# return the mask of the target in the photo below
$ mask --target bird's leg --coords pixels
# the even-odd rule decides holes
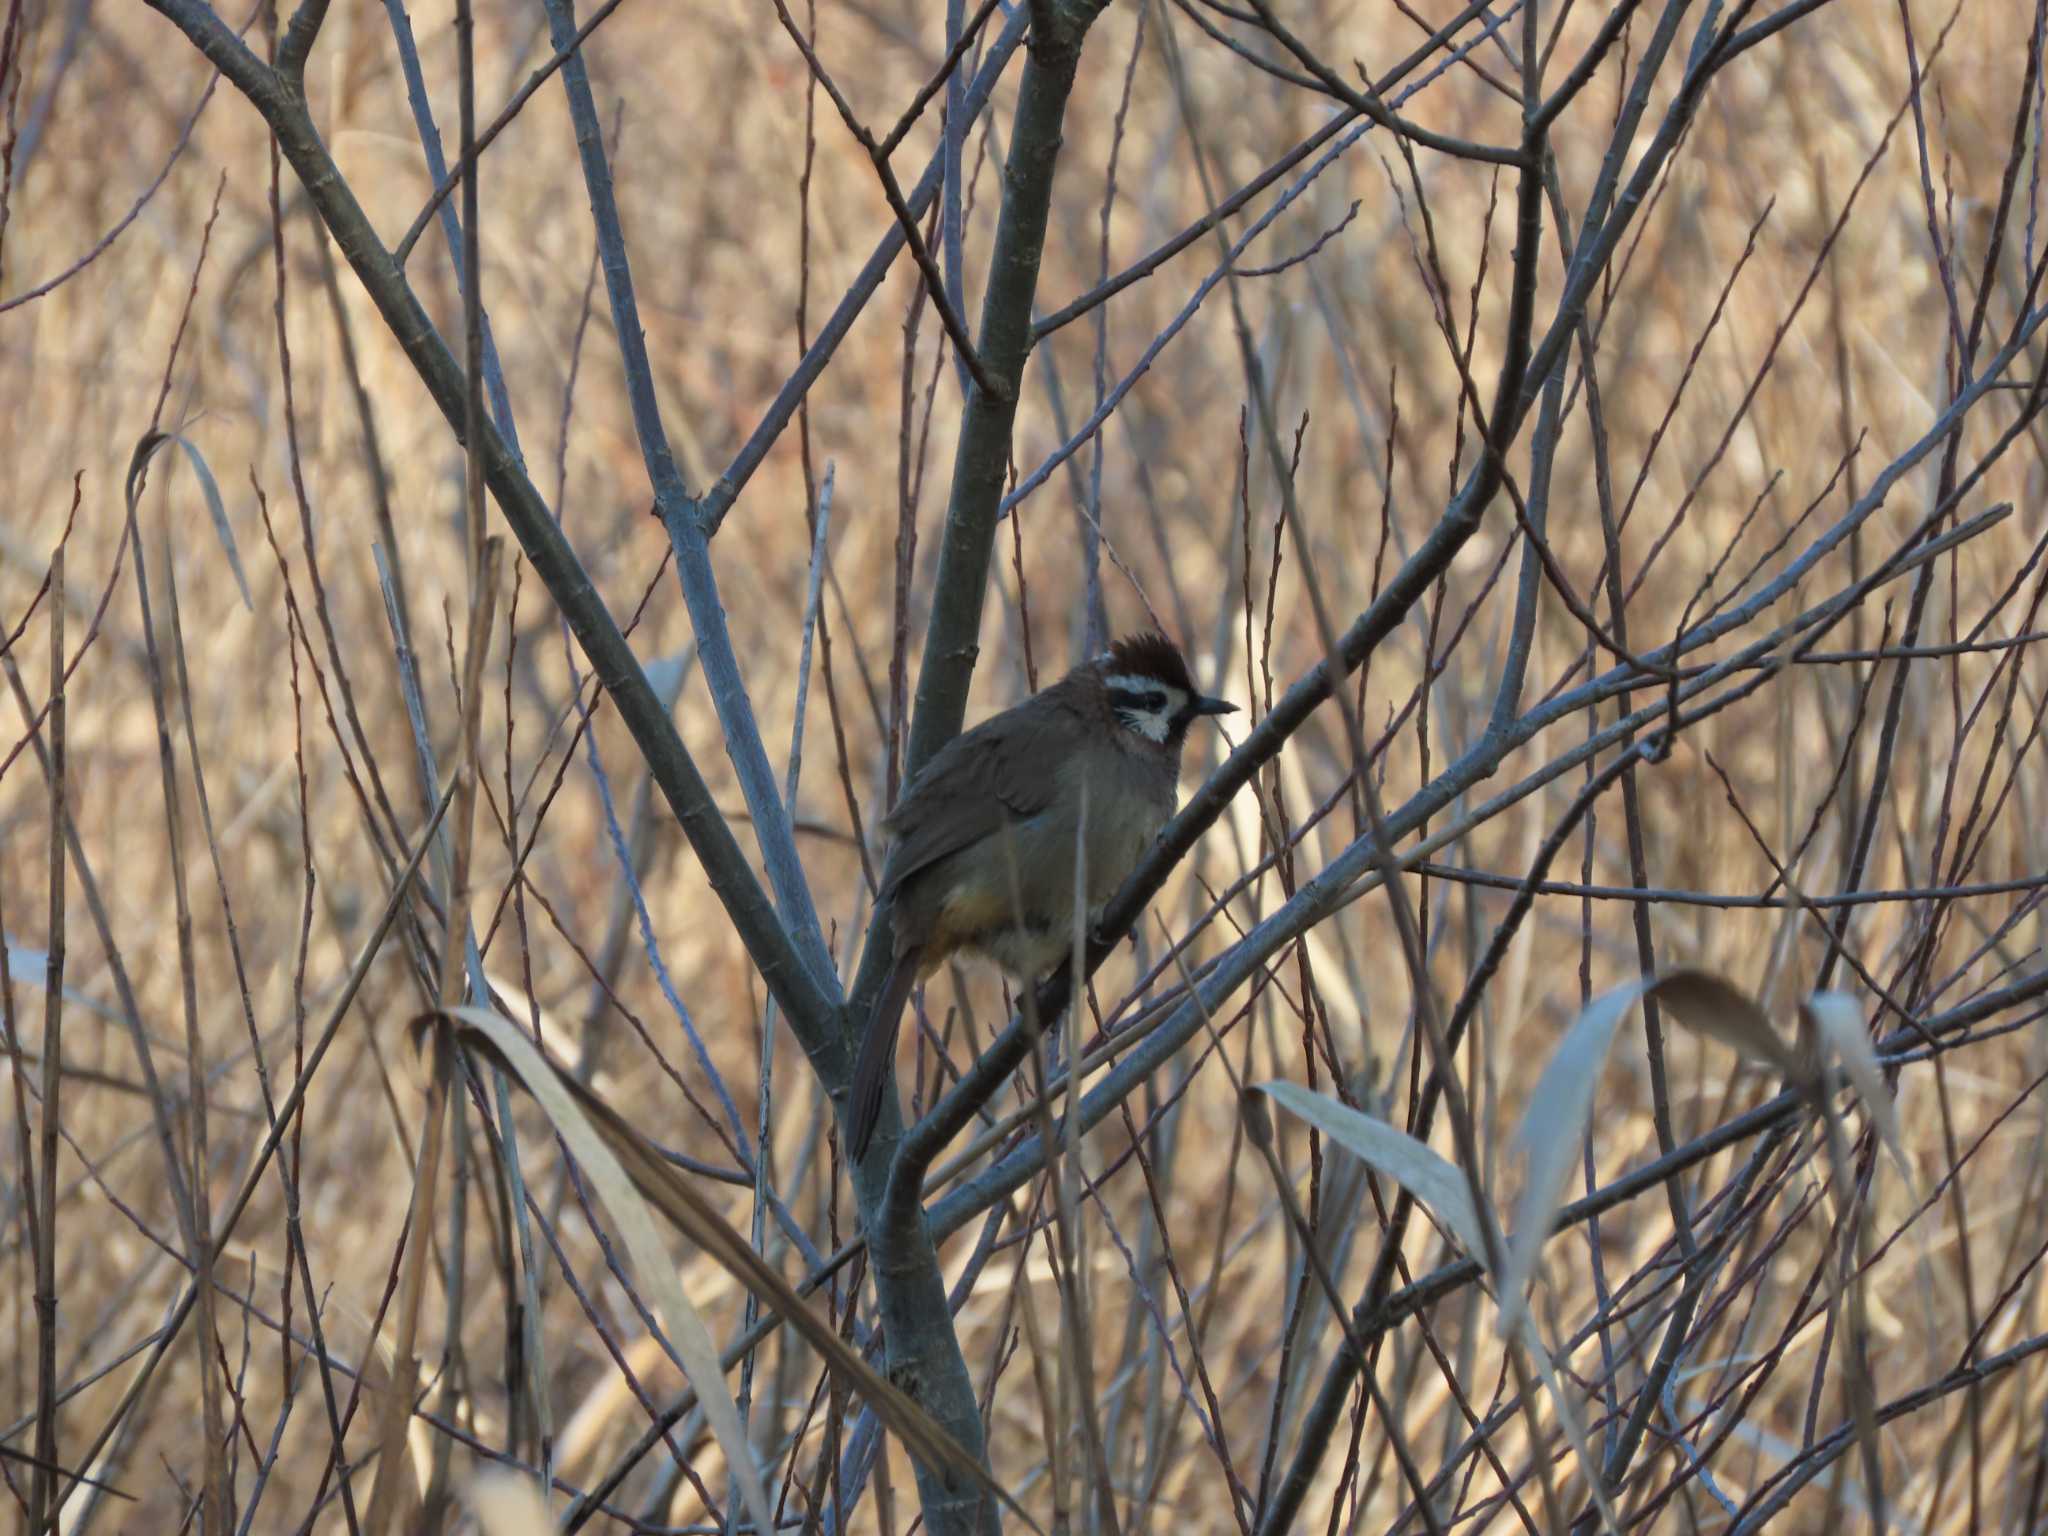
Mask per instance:
[[[1069,1012],[1069,1008],[1063,1008],[1048,1021],[1043,1021],[1041,1033],[1049,1077],[1058,1071],[1061,1059],[1061,1048],[1065,1032],[1062,1027]],[[1035,993],[1037,988],[1035,982],[1025,993],[1024,1007],[1035,1015],[1036,1009]]]
[[[1063,1054],[1062,1047],[1069,1032],[1064,1026],[1074,1010],[1071,989],[1066,1004],[1048,1020],[1041,1019],[1037,1007],[1037,991],[1048,973],[1020,983],[1018,1010],[1027,1030],[1036,1039],[1038,1060],[1043,1064],[1043,1076],[1037,1087],[1048,1087],[1059,1071]]]

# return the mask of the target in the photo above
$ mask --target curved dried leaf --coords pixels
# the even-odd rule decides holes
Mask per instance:
[[[1427,1146],[1382,1121],[1291,1082],[1277,1081],[1259,1085],[1259,1090],[1299,1118],[1316,1127],[1379,1172],[1386,1174],[1422,1201],[1473,1256],[1483,1257],[1486,1251],[1482,1225],[1471,1200],[1469,1181],[1456,1167]]]
[[[1533,1318],[1522,1308],[1517,1324],[1530,1359],[1557,1412],[1559,1424],[1581,1467],[1592,1467],[1600,1464],[1592,1448],[1583,1418],[1573,1398],[1567,1395],[1552,1355],[1540,1338]],[[1604,1477],[1590,1479],[1590,1488],[1603,1530],[1610,1536],[1620,1536],[1622,1526]]]
[[[557,1067],[501,1016],[466,1005],[449,1010],[463,1044],[502,1060],[521,1082],[533,1087],[526,1069],[499,1049],[506,1030],[524,1045],[527,1057],[552,1085],[551,1093],[573,1103],[639,1195],[682,1234],[735,1277],[823,1357],[836,1375],[874,1411],[877,1417],[923,1464],[970,1481],[1012,1510],[1034,1532],[1040,1529],[990,1473],[917,1403],[867,1363],[693,1186],[690,1180],[596,1093]],[[533,1095],[554,1115],[546,1099],[537,1091]],[[582,1162],[584,1154],[571,1142],[571,1149]]]
[[[182,448],[199,484],[218,540],[222,547],[246,608],[253,612],[253,600],[239,556],[238,549],[217,481],[196,445],[182,435],[153,431],[142,438],[131,458],[126,485],[128,511],[134,512],[140,474],[151,458],[167,444],[175,443]]]
[[[1749,995],[1716,975],[1696,969],[1679,969],[1660,975],[1645,992],[1670,1011],[1674,1019],[1688,1030],[1718,1040],[1748,1059],[1768,1066],[1793,1083],[1807,1082],[1811,1074],[1790,1045]]]
[[[519,1029],[487,1009],[466,1006],[448,1010],[483,1037],[539,1104],[595,1187],[666,1327],[672,1347],[696,1393],[750,1513],[760,1530],[772,1529],[773,1511],[763,1475],[725,1381],[719,1354],[704,1323],[683,1292],[676,1267],[660,1241],[647,1204],[582,1109],[564,1088],[558,1075]]]
[[[1506,1335],[1519,1329],[1526,1304],[1526,1292],[1540,1249],[1551,1233],[1566,1175],[1578,1155],[1593,1093],[1619,1022],[1655,982],[1639,979],[1593,999],[1562,1038],[1536,1086],[1512,1144],[1525,1169],[1525,1181],[1498,1281],[1501,1332]]]
[[[1800,1006],[1824,1052],[1838,1057],[1880,1137],[1910,1190],[1917,1190],[1917,1183],[1905,1154],[1895,1104],[1866,1029],[1862,1007],[1851,995],[1836,990],[1812,993]]]

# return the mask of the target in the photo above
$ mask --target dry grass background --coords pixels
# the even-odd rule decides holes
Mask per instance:
[[[66,689],[64,786],[182,1148],[195,1124],[184,1087],[191,1041],[201,1052],[214,1210],[239,1186],[266,1126],[254,1052],[288,1081],[301,1020],[324,1018],[390,889],[358,780],[343,675],[408,842],[425,807],[376,569],[379,503],[340,323],[373,420],[437,751],[457,751],[454,676],[465,610],[461,450],[285,172],[276,262],[268,138],[231,88],[216,88],[173,160],[209,71],[163,17],[135,6],[17,3],[0,306],[65,270],[112,227],[120,236],[60,287],[0,313],[0,634],[29,614],[79,487],[64,569],[69,640],[91,642]],[[1642,465],[1626,617],[1636,645],[1663,644],[1703,580],[1794,554],[1924,432],[1951,397],[1930,193],[1965,305],[2006,168],[2032,9],[1998,0],[1836,0],[1736,61],[1708,96],[1593,311],[1619,497]],[[807,266],[799,255],[807,71],[770,11],[726,0],[626,4],[590,47],[650,348],[674,445],[693,490],[714,478],[889,223],[877,180],[819,96]],[[1278,1462],[1295,1456],[1299,1416],[1338,1343],[1228,1082],[1204,1043],[1087,1141],[1082,1269],[1094,1379],[1123,1529],[1230,1530],[1239,1480],[1256,1494],[1279,1398]],[[1246,472],[1239,415],[1248,398],[1220,286],[1084,452],[1004,523],[970,719],[1019,697],[1080,654],[1085,624],[1083,516],[1098,494],[1112,628],[1149,622],[1188,642],[1199,673],[1252,714],[1323,655],[1254,429]],[[1438,517],[1476,442],[1418,265],[1416,192],[1383,134],[1342,157],[1245,259],[1311,258],[1245,284],[1255,341],[1289,440],[1305,414],[1295,485],[1315,575],[1341,623]],[[529,572],[485,676],[476,895],[499,991],[651,1136],[731,1167],[707,1078],[668,1004],[624,892],[571,703],[586,664]],[[901,258],[810,396],[808,458],[834,467],[827,586],[834,708],[810,678],[799,848],[836,955],[855,954],[868,903],[853,835],[874,841],[885,793],[899,527],[918,539],[907,633],[921,635],[961,395],[936,319]],[[559,87],[544,87],[485,158],[481,233],[491,323],[533,478],[644,660],[688,661],[690,632],[627,413],[571,130]],[[1918,1206],[1890,1168],[1870,1182],[1869,1363],[1878,1403],[2048,1331],[2034,1004],[2020,1003],[1897,1076]],[[55,1276],[59,1462],[93,1440],[188,1274],[114,960],[68,885]],[[1897,662],[1794,666],[1640,772],[1649,883],[1754,897],[1813,826],[1797,882],[1810,897],[1841,890]],[[1771,1163],[1699,1310],[1667,1402],[1737,1507],[1849,1421],[1826,1281],[1844,1243],[1811,1128]],[[426,1075],[401,1029],[429,1000],[437,925],[384,949],[308,1095],[289,1145],[328,1348],[351,1372],[369,1352],[404,1228]],[[2026,881],[2047,871],[2035,648],[1914,661],[1864,889]],[[1038,306],[1049,312],[1094,282],[1113,144],[1109,268],[1126,266],[1203,210],[1204,195],[1159,42],[1162,17],[1117,3],[1092,32],[1064,141]],[[302,1370],[306,1297],[282,1293],[287,1221],[266,1178],[229,1244],[216,1320],[237,1403],[231,1460],[251,1529],[344,1529],[317,1376]],[[1416,1050],[1410,986],[1383,894],[1338,911],[1226,1025],[1240,1073],[1330,1086],[1322,1040],[1359,1100],[1401,1121]],[[638,1437],[681,1379],[657,1351],[522,1103],[522,1144],[559,1261],[542,1256],[544,1375],[565,1485],[585,1489]],[[1478,739],[1500,672],[1520,556],[1503,501],[1433,594],[1373,657],[1361,692],[1389,807]],[[1513,1398],[1491,1306],[1470,1286],[1389,1334],[1377,1371],[1450,1527],[1547,1522],[1518,1415],[1462,1451],[1475,1415]],[[1490,1184],[1504,1210],[1521,1184],[1508,1134],[1561,1030],[1589,995],[1636,973],[1631,904],[1542,895],[1474,1025],[1464,1058]],[[1058,1339],[1076,1323],[1044,1248],[1008,1241],[1041,1195],[1018,1195],[957,1319],[999,1478],[1042,1521],[1101,1522],[1070,1484],[1081,1442],[1047,1459]],[[1912,1531],[2048,1529],[2038,1360],[1884,1424],[1879,1436],[1889,1520]],[[751,1128],[766,994],[629,741],[607,710],[592,727],[608,790],[628,830],[643,826],[645,892],[661,961]],[[433,1379],[415,1453],[459,1479],[508,1444],[503,1212],[473,1111],[465,1126],[466,1226],[438,1221],[421,1354]],[[1598,1442],[1626,1412],[1678,1295],[1670,1206],[1656,1187],[1556,1241],[1537,1311],[1554,1341],[1607,1318],[1564,1376]],[[252,600],[241,602],[188,466],[157,458],[140,507],[160,648],[173,577],[226,906],[193,798],[188,741],[175,716],[197,1035],[188,1037],[144,630],[123,552],[122,485],[168,376],[165,411],[218,476]],[[808,490],[793,426],[746,488],[714,546],[726,618],[779,772],[798,696]],[[1921,1016],[2041,970],[2039,889],[1858,907],[1847,947]],[[326,141],[380,230],[394,241],[430,190],[384,15],[337,6],[314,54],[308,88]],[[20,1043],[3,1117],[11,1151],[41,1132],[50,791],[33,751],[0,775],[0,917],[9,1039]],[[2007,451],[1960,509],[2017,512],[1942,559],[1922,643],[2039,630],[2038,433]],[[150,1379],[94,1473],[136,1501],[71,1499],[72,1530],[174,1530],[202,1479],[197,1358],[185,1342]],[[1152,910],[1178,936],[1342,784],[1352,763],[1326,709],[1242,795]],[[1780,909],[1662,902],[1648,908],[1656,962],[1717,971],[1784,1018],[1826,953],[1812,917]],[[1173,12],[1195,131],[1220,185],[1238,186],[1322,121],[1329,104],[1252,73]],[[1476,301],[1475,378],[1498,367],[1513,210],[1487,167],[1424,154],[1419,164],[1457,324]],[[818,46],[868,120],[886,124],[937,65],[935,8],[890,3],[819,7]],[[822,1252],[858,1230],[802,1054],[778,1037],[770,1166]],[[794,1481],[794,1523],[859,1406],[814,1401],[815,1358],[778,1340],[752,1382],[756,1443]],[[31,1188],[12,1157],[0,1188],[0,1412],[28,1451],[37,1401]],[[1303,1529],[1393,1529],[1411,1502],[1373,1413],[1343,1423],[1316,1472]],[[1028,475],[1094,406],[1094,318],[1064,328],[1033,357],[1012,456]],[[1278,1127],[1341,1287],[1355,1298],[1378,1246],[1353,1164]],[[1603,1184],[1659,1152],[1640,1025],[1628,1026],[1595,1094],[1588,1167]],[[659,1452],[631,1472],[597,1525],[696,1529],[728,1495],[717,1449],[687,1420],[700,1487]],[[1731,1523],[1661,1412],[1619,1505],[1637,1528],[1721,1530]],[[1508,892],[1459,880],[1410,878],[1434,975],[1452,1000],[1507,907]],[[1682,1143],[1772,1096],[1722,1044],[1670,1037],[1669,1113]],[[1550,542],[1603,621],[1602,550],[1583,404],[1559,443]],[[1231,897],[1193,953],[1214,952],[1360,835],[1350,799]],[[1481,821],[1437,857],[1518,878],[1584,778],[1579,771]],[[1213,268],[1201,242],[1102,312],[1112,380]],[[1393,7],[1326,1],[1289,19],[1334,62],[1404,53],[1425,34]],[[537,8],[478,11],[479,104],[486,118],[550,51]],[[1843,587],[1905,537],[1933,502],[1933,459],[1778,616]],[[1441,131],[1512,142],[1518,113],[1485,78],[1453,68],[1407,109]],[[1015,71],[969,142],[971,300],[993,229]],[[1604,798],[1551,877],[1632,884],[1618,796]],[[1582,678],[1585,633],[1546,593],[1524,705]],[[1605,75],[1562,122],[1554,145],[1565,186],[1593,177],[1616,102]],[[742,806],[699,671],[684,671],[677,720],[721,805]],[[1784,1530],[1871,1519],[1853,1453],[1792,1500]],[[927,1009],[958,1057],[1003,1000],[985,975],[933,984]],[[1578,713],[1516,747],[1432,831],[1584,737]],[[722,1344],[742,1327],[745,1296],[709,1261],[680,1251],[685,1282]],[[1846,652],[1897,640],[1909,582],[1885,586],[1826,642]],[[451,148],[454,45],[441,8],[411,18]],[[408,266],[444,335],[461,329],[445,246],[430,230]],[[48,694],[46,603],[11,650],[29,698]],[[2019,395],[1995,396],[1968,419],[1965,468],[2012,424]],[[2032,126],[2009,266],[2038,259]],[[1729,1185],[1754,1142],[1687,1173],[1695,1210]],[[1904,19],[1923,63],[1928,187],[1910,115]],[[1108,1019],[1139,969],[1121,955],[1095,981]],[[915,1513],[900,1456],[881,1520],[906,1529]],[[1419,1275],[1453,1255],[1428,1227],[1406,1239]],[[1575,58],[1606,13],[1580,6],[1557,59]],[[1566,1446],[1548,1429],[1541,1458],[1576,1491]],[[452,1320],[448,1252],[464,1247],[468,1283]],[[533,840],[516,882],[503,819]],[[921,166],[936,130],[920,124],[901,163]],[[802,1259],[778,1235],[767,1251],[793,1280]],[[1192,782],[1224,749],[1198,735]]]

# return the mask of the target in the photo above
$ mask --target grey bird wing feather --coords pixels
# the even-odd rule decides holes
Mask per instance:
[[[1006,819],[1027,820],[1046,810],[1055,798],[1056,776],[1030,747],[1051,721],[1037,714],[1012,711],[994,717],[947,744],[911,780],[883,826],[895,839],[885,867],[881,897],[886,902],[907,879],[940,860],[995,833]]]

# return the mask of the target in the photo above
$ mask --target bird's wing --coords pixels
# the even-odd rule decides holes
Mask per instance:
[[[1005,820],[1027,820],[1045,810],[1055,797],[1057,762],[1045,762],[1041,734],[1051,722],[1036,712],[1009,711],[994,717],[947,744],[911,779],[884,825],[895,840],[884,871],[882,897],[886,900],[903,882],[934,863],[995,833]]]

